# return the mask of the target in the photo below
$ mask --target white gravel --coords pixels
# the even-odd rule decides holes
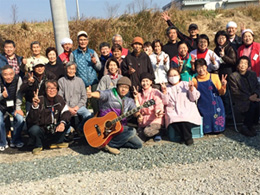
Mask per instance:
[[[37,194],[51,195],[68,194],[139,194],[224,194],[260,194],[260,164],[259,159],[233,159],[224,161],[216,160],[205,162],[181,165],[182,164],[172,164],[162,168],[155,167],[150,170],[131,170],[126,172],[108,171],[103,173],[97,172],[85,172],[74,174],[63,175],[52,179],[23,183],[14,182],[8,185],[0,186],[0,193],[5,195],[24,194],[28,194],[32,195]]]

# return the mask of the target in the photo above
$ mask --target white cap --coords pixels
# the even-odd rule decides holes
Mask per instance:
[[[82,36],[80,35],[85,35],[87,38],[88,36],[87,32],[83,31],[79,31],[77,35],[77,37]]]
[[[41,65],[45,66],[45,63],[39,58],[35,59],[32,63],[32,66],[33,68],[37,66],[37,65]]]
[[[226,28],[232,27],[237,28],[237,24],[235,22],[231,21],[227,23],[229,24],[226,25]]]
[[[69,38],[65,37],[67,38],[63,38],[60,43],[62,45],[69,43],[69,44],[73,44],[73,41]]]
[[[249,32],[253,35],[254,35],[253,31],[250,29],[246,29],[242,31],[242,37],[244,33]]]

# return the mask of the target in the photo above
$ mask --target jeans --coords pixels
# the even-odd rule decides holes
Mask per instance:
[[[14,118],[13,127],[13,131],[11,133],[11,143],[15,144],[22,143],[21,134],[21,132],[23,128],[24,123],[24,119],[22,115],[16,114],[14,117],[14,112],[11,113],[11,114]],[[6,141],[6,132],[4,120],[4,113],[0,111],[0,146],[5,146],[7,144]]]
[[[142,147],[142,140],[137,136],[136,131],[133,127],[123,126],[123,132],[119,134],[114,136],[108,144],[110,147],[117,148],[125,147],[126,148],[138,149]]]
[[[78,126],[79,130],[83,131],[83,126],[86,121],[90,118],[92,117],[92,115],[88,109],[84,106],[82,106],[77,112],[78,115],[81,116],[82,119]]]
[[[54,134],[46,134],[43,128],[37,125],[33,125],[28,131],[29,134],[32,139],[32,140],[34,144],[35,148],[43,147],[43,142],[44,144],[45,139],[50,138],[51,138],[51,143],[57,144],[65,142],[64,141],[64,139],[67,127],[63,132],[57,132]]]

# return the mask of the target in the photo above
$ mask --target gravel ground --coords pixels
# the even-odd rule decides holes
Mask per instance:
[[[190,147],[165,141],[158,143],[149,142],[141,149],[137,150],[125,149],[121,149],[121,154],[117,156],[95,149],[93,149],[86,145],[74,146],[68,149],[44,150],[40,155],[35,157],[29,152],[21,153],[13,155],[5,154],[0,154],[0,186],[1,194],[79,194],[83,193],[88,194],[260,194],[260,132],[255,138],[247,138],[239,134],[232,131],[226,131],[224,135],[210,136],[195,140],[195,144]]]

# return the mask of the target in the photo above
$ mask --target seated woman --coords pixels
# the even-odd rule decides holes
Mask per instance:
[[[194,63],[195,61],[195,56],[192,55],[188,53],[188,48],[187,44],[183,41],[179,41],[181,42],[178,42],[178,55],[173,57],[171,60],[171,67],[176,68],[178,68],[179,73],[180,71],[181,80],[184,81],[188,81],[194,77],[196,72],[195,71]]]
[[[214,72],[218,70],[220,65],[220,59],[212,50],[208,49],[209,44],[210,44],[208,36],[204,34],[200,34],[198,38],[198,49],[193,50],[190,54],[194,55],[196,59],[200,59],[201,58],[205,59],[207,67],[207,71],[210,73]]]
[[[64,65],[58,56],[57,51],[54,47],[48,47],[46,50],[46,56],[48,59],[49,60],[48,64],[45,65],[45,69],[50,72],[51,72],[56,76],[57,80],[60,78],[65,76],[66,75]]]
[[[200,96],[200,92],[194,87],[194,83],[192,81],[188,82],[184,81],[181,81],[181,77],[178,68],[171,68],[168,72],[168,78],[169,84],[166,88],[166,84],[162,84],[163,97],[163,101],[166,107],[165,119],[166,125],[168,131],[176,130],[180,134],[181,138],[181,142],[185,142],[186,145],[190,145],[193,144],[191,129],[193,127],[201,124],[201,117],[197,108],[196,103]]]
[[[226,83],[227,85],[226,76],[222,75],[222,79],[220,82],[218,74],[210,74],[207,70],[207,64],[205,59],[199,59],[195,61],[195,68],[198,75],[193,80],[195,86],[200,93],[200,97],[198,100],[197,105],[201,115],[203,118],[203,128],[204,134],[211,133],[217,133],[221,132],[225,130],[225,112],[222,100],[219,95],[224,95],[226,91]]]
[[[170,62],[169,55],[162,51],[163,44],[159,41],[161,40],[154,40],[152,44],[152,49],[153,47],[154,52],[149,56],[151,61],[155,76],[155,87],[158,89],[160,89],[160,83],[165,82],[163,83],[167,83],[167,71],[168,71],[170,67],[169,64]]]
[[[258,123],[259,116],[260,86],[257,79],[256,72],[250,71],[247,69],[251,67],[250,59],[246,55],[239,58],[237,66],[237,71],[231,74],[229,79],[230,81],[230,87],[233,99],[236,106],[239,111],[244,114],[245,118],[244,119],[244,124],[241,133],[247,136],[256,136],[256,130],[252,127]]]
[[[139,136],[142,140],[146,140],[146,138],[148,138],[156,136],[154,141],[160,141],[161,139],[160,135],[159,134],[161,129],[164,124],[164,119],[163,115],[164,111],[164,106],[162,102],[161,96],[162,96],[161,92],[157,89],[152,88],[153,79],[151,74],[145,72],[140,75],[142,90],[142,92],[138,93],[136,89],[134,90],[133,94],[135,101],[136,105],[139,106],[143,104],[147,101],[151,99],[155,99],[155,105],[147,108],[142,108],[140,111],[143,117],[143,122],[139,123],[139,127],[138,132],[139,132]]]
[[[108,70],[108,74],[103,76],[100,81],[98,85],[97,90],[102,90],[111,89],[115,87],[116,87],[117,81],[123,76],[118,73],[119,68],[119,64],[117,60],[113,57],[108,59],[106,65],[106,69]]]

